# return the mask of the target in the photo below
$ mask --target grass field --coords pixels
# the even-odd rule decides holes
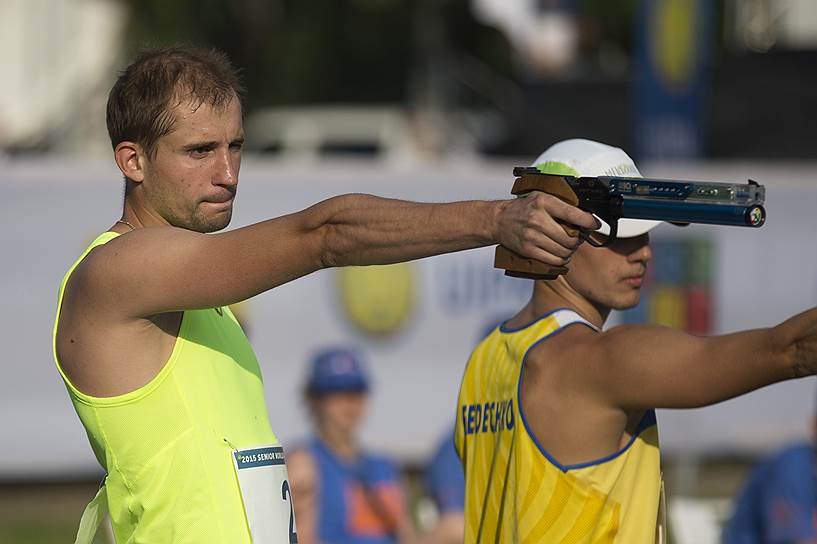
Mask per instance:
[[[92,499],[97,490],[97,484],[92,482],[84,483],[24,484],[0,484],[0,544],[66,544],[74,541],[80,517],[86,504]],[[104,534],[95,540],[95,544],[112,544],[111,539]]]

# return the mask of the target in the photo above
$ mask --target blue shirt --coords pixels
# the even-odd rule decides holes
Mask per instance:
[[[454,446],[453,432],[447,434],[440,444],[431,462],[426,474],[426,487],[441,514],[464,511],[464,502],[465,484],[463,468]]]
[[[396,542],[396,522],[406,516],[403,503],[399,472],[391,462],[384,458],[365,453],[353,465],[336,457],[317,437],[307,445],[318,470],[318,504],[316,522],[319,541],[325,544],[392,544]]]
[[[817,529],[815,523],[817,512],[817,481],[814,448],[808,444],[801,444],[787,448],[757,466],[750,475],[737,501],[735,511],[724,532],[723,544],[780,544],[813,539],[817,542]]]

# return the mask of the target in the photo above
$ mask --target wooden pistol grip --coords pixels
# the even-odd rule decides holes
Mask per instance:
[[[505,274],[509,276],[539,280],[552,280],[568,271],[567,267],[555,267],[520,255],[502,246],[496,246],[494,267],[505,269]],[[531,174],[516,178],[511,193],[518,196],[527,194],[533,191],[540,191],[553,195],[567,203],[577,207],[579,199],[562,176]],[[572,236],[578,236],[579,230],[558,220],[563,229]]]

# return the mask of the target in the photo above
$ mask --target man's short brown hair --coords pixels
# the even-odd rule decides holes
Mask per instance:
[[[150,157],[154,156],[158,140],[173,130],[176,120],[172,112],[173,108],[183,102],[192,101],[194,105],[209,104],[215,108],[225,108],[234,97],[241,101],[244,92],[238,73],[224,53],[213,49],[208,50],[187,46],[145,50],[122,72],[110,92],[107,105],[107,126],[113,149],[122,141],[132,141],[140,145]]]

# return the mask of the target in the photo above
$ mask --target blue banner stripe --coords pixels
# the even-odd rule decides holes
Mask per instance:
[[[285,464],[284,452],[282,447],[278,446],[236,451],[233,453],[239,470],[241,469],[268,466],[283,465]]]

